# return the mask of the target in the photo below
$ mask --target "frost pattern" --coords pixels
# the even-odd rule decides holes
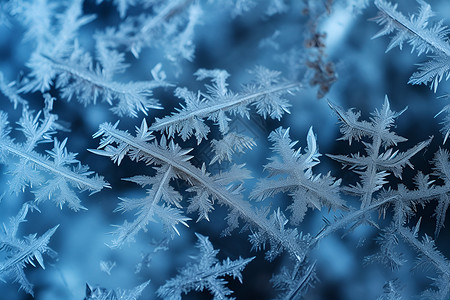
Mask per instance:
[[[3,224],[2,232],[0,234],[0,251],[2,254],[2,259],[0,263],[0,277],[2,281],[6,277],[13,277],[15,282],[20,283],[20,288],[33,296],[33,286],[26,277],[24,271],[27,265],[36,266],[35,262],[37,262],[41,268],[45,269],[44,264],[43,254],[47,254],[51,256],[56,256],[56,254],[48,245],[52,236],[58,227],[58,225],[50,229],[39,237],[35,234],[30,234],[22,239],[17,237],[17,233],[19,225],[24,222],[29,210],[38,209],[33,204],[25,203],[19,212],[15,217],[10,218],[9,224]]]
[[[102,177],[89,170],[87,166],[82,165],[76,158],[76,153],[69,152],[66,147],[67,138],[61,142],[51,136],[63,128],[57,121],[58,117],[50,112],[54,100],[49,95],[45,95],[47,105],[44,110],[35,114],[26,107],[23,109],[22,116],[18,123],[19,129],[25,138],[24,142],[20,143],[9,137],[11,131],[6,113],[0,112],[0,163],[7,164],[9,174],[11,179],[8,181],[10,192],[17,194],[24,191],[26,187],[30,187],[35,196],[35,201],[39,203],[46,200],[52,200],[60,207],[67,203],[70,208],[76,211],[84,209],[79,198],[74,190],[83,191],[88,191],[92,194],[98,192],[109,185]],[[42,143],[52,143],[54,147],[43,155],[35,150]]]
[[[405,42],[409,44],[412,48],[412,52],[417,52],[417,55],[432,53],[431,60],[419,65],[419,71],[414,73],[410,78],[409,83],[414,84],[426,84],[430,83],[430,87],[436,92],[439,83],[444,77],[447,81],[450,77],[450,43],[448,37],[449,31],[448,27],[439,22],[433,25],[429,26],[429,19],[434,16],[431,6],[423,0],[417,2],[421,4],[418,15],[411,15],[409,19],[396,10],[398,5],[382,0],[376,0],[375,4],[380,11],[379,15],[375,19],[377,23],[384,26],[373,38],[384,36],[396,32],[390,43],[386,51],[388,51],[398,46],[401,50]]]
[[[196,233],[198,240],[197,246],[201,253],[195,257],[191,257],[196,263],[190,263],[180,270],[178,275],[167,282],[157,290],[157,295],[163,299],[175,300],[182,299],[181,294],[187,294],[190,290],[201,291],[206,289],[215,297],[212,299],[235,299],[228,297],[233,293],[230,289],[226,287],[227,281],[220,277],[227,275],[239,280],[242,284],[242,272],[246,265],[254,259],[254,257],[246,259],[240,258],[233,261],[228,258],[221,262],[215,257],[219,251],[214,249],[208,238]]]
[[[77,239],[85,238],[81,247],[102,251],[102,258],[93,264],[107,283],[74,287],[75,266],[69,271],[58,262],[45,272],[50,280],[56,272],[63,283],[67,299],[76,294],[85,299],[121,300],[155,296],[165,299],[180,299],[187,293],[207,291],[216,299],[235,299],[227,281],[232,277],[243,284],[246,267],[257,263],[255,257],[245,259],[230,253],[247,247],[270,263],[277,259],[271,282],[275,299],[320,298],[320,278],[325,266],[319,245],[328,237],[342,235],[333,242],[352,246],[353,230],[369,224],[377,236],[374,244],[364,245],[364,265],[381,264],[391,270],[379,287],[378,299],[403,299],[405,283],[395,277],[411,268],[422,270],[428,284],[418,297],[422,299],[444,300],[450,297],[450,264],[440,241],[446,242],[450,186],[450,154],[445,145],[449,135],[449,104],[435,115],[442,117],[443,144],[433,149],[433,136],[407,147],[408,139],[397,134],[396,122],[407,110],[396,112],[387,97],[368,118],[354,109],[343,109],[343,102],[353,102],[359,91],[346,77],[354,79],[353,74],[344,74],[342,65],[327,58],[349,53],[350,47],[329,46],[339,34],[336,24],[345,29],[353,23],[340,17],[351,11],[356,15],[369,5],[367,0],[312,0],[296,1],[274,0],[157,0],[67,1],[45,0],[11,0],[0,3],[0,30],[8,32],[0,41],[12,44],[6,52],[19,67],[13,68],[1,61],[0,83],[1,105],[0,119],[0,167],[2,172],[1,217],[9,217],[11,206],[20,213],[4,222],[0,238],[0,280],[9,283],[11,279],[27,293],[33,295],[33,284],[41,284],[38,297],[47,297],[48,288],[28,273],[28,265],[44,267],[44,255],[55,256],[49,245],[58,227],[58,239],[80,244]],[[427,2],[419,0],[419,13],[406,16],[387,0],[374,0],[380,31],[373,37],[392,36],[386,51],[409,44],[413,53],[429,56],[410,77],[409,84],[428,84],[434,92],[450,78],[449,30],[443,21],[432,21],[435,14]],[[339,119],[341,136],[336,144],[345,146],[322,157],[318,146],[325,135],[310,128],[303,143],[290,138],[312,117],[314,123],[325,121],[326,114],[317,111],[309,116],[311,94],[323,99],[331,90],[328,115]],[[117,200],[118,223],[105,247],[103,237],[90,238],[96,224],[83,221],[108,222],[104,209]],[[212,232],[222,230],[222,258],[206,236],[196,233],[199,254],[190,257],[187,245],[196,230]],[[35,234],[22,237],[19,228],[30,211],[46,208],[38,223],[32,215],[30,225],[47,224]],[[105,175],[114,182],[111,194],[103,190],[112,186],[80,161],[97,157],[96,167],[103,168],[108,157],[114,164]],[[47,200],[76,211],[94,208],[92,212],[51,214]],[[85,152],[88,141],[77,136],[79,128],[99,139],[98,148]],[[341,76],[351,89],[347,100],[333,85]],[[138,186],[124,196],[116,177],[127,172],[123,185]],[[368,65],[363,80],[374,81],[381,73]],[[92,194],[102,191],[89,205],[80,197],[83,190]],[[219,49],[223,43],[233,44],[239,56]],[[134,256],[128,255],[142,247],[141,259],[133,269]],[[178,265],[184,265],[173,278],[162,278]],[[143,235],[157,224],[164,226],[165,231]],[[70,226],[90,226],[70,236]],[[71,115],[73,109],[75,119],[70,127],[62,117]],[[249,136],[239,125],[263,134]],[[142,119],[133,134],[125,129]],[[235,244],[241,233],[250,244]],[[421,211],[432,211],[432,223],[423,221],[429,216]],[[217,45],[208,49],[212,32]],[[343,172],[328,168],[341,163]],[[67,150],[76,145],[80,156]],[[114,284],[125,275],[122,288]],[[158,274],[160,263],[169,269]],[[242,69],[251,69],[244,81]],[[50,94],[55,94],[66,102],[58,102]],[[366,67],[360,56],[354,61]],[[363,91],[370,99],[374,90]],[[433,151],[434,158],[421,159]],[[63,249],[62,242],[51,246]],[[87,263],[77,258],[80,267]],[[357,43],[368,43],[366,37]],[[244,84],[236,88],[236,80]]]

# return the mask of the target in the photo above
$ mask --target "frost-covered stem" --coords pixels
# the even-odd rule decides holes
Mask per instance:
[[[58,225],[50,229],[39,238],[32,244],[28,246],[24,247],[19,247],[20,249],[19,253],[0,264],[0,274],[15,266],[21,266],[25,261],[30,261],[30,257],[40,257],[49,242],[50,238],[54,233],[59,226]],[[39,263],[43,267],[42,259],[40,259]]]
[[[98,88],[111,91],[117,94],[127,95],[133,92],[127,84],[120,83],[105,79],[95,73],[86,71],[75,66],[68,65],[41,54],[41,56],[48,60],[54,69],[71,74],[73,77],[78,78],[87,82]],[[162,85],[161,82],[155,81],[146,81],[145,90],[153,89]],[[141,90],[144,91],[144,89]]]
[[[260,217],[248,203],[235,198],[229,192],[218,185],[210,178],[202,174],[200,170],[183,164],[172,159],[168,156],[166,152],[150,145],[146,142],[140,141],[129,134],[103,124],[99,128],[115,140],[120,141],[150,156],[171,166],[180,173],[184,174],[192,181],[194,181],[207,190],[225,205],[238,213],[244,219],[267,234],[272,238],[282,244],[285,249],[299,261],[303,261],[304,257],[304,253],[300,250],[298,245],[295,241],[284,238],[277,229],[270,225],[266,218]]]
[[[120,245],[125,240],[129,237],[132,237],[140,231],[142,227],[142,224],[147,224],[149,220],[153,215],[154,210],[153,209],[154,205],[158,203],[162,196],[162,192],[163,186],[166,182],[168,180],[169,176],[172,171],[172,166],[169,166],[158,186],[157,190],[150,204],[145,206],[150,208],[145,211],[145,213],[138,215],[137,219],[134,220],[131,226],[127,227],[126,234],[121,234],[122,238],[119,237],[117,240],[114,240],[114,245]]]
[[[154,28],[164,23],[165,20],[170,18],[175,15],[179,12],[183,11],[183,8],[189,5],[194,0],[185,0],[181,1],[175,1],[169,2],[169,4],[154,17],[141,28],[140,33],[144,35]]]
[[[295,171],[293,175],[294,179],[291,184],[284,184],[284,182],[280,185],[286,190],[294,190],[300,187],[316,197],[322,199],[328,203],[333,204],[340,209],[344,210],[348,210],[346,206],[342,204],[334,204],[332,200],[328,199],[329,194],[329,190],[321,190],[321,187],[314,185],[314,182],[308,179],[305,179],[304,175],[301,175]],[[261,188],[264,192],[264,188],[262,185]]]
[[[184,7],[188,6],[194,0],[185,0],[181,1],[169,1],[166,7],[163,8],[157,15],[152,18],[142,26],[140,30],[138,28],[135,32],[134,35],[130,36],[122,37],[108,37],[108,41],[116,45],[120,45],[127,46],[135,44],[143,39],[147,39],[150,32],[162,24],[167,20],[182,12]],[[134,52],[133,55],[137,56]]]
[[[309,246],[311,249],[322,239],[336,231],[340,229],[344,228],[354,221],[356,221],[367,213],[368,213],[376,209],[385,204],[398,199],[397,195],[385,199],[379,202],[371,204],[371,205],[360,209],[349,214],[326,227],[317,234],[310,243]]]
[[[172,167],[170,164],[164,175],[159,185],[158,186],[157,191],[151,204],[151,208],[152,207],[158,203],[162,196],[163,190],[163,186],[167,181],[169,178],[169,176],[172,172]]]
[[[370,157],[369,163],[367,167],[366,173],[370,181],[364,186],[365,192],[362,198],[361,209],[363,209],[369,205],[372,201],[373,192],[377,185],[377,166],[376,162],[378,158],[379,153],[379,149],[381,145],[381,138],[379,134],[376,134],[373,138],[373,147],[374,151]]]
[[[228,297],[231,291],[223,287],[223,284],[227,282],[219,279],[217,277],[230,276],[238,279],[242,284],[241,270],[243,270],[248,263],[252,261],[255,257],[244,259],[240,258],[236,261],[232,261],[228,258],[221,263],[217,262],[212,265],[206,270],[201,266],[189,267],[180,272],[181,274],[168,281],[158,289],[157,293],[161,298],[168,299],[181,299],[181,293],[186,293],[190,290],[202,290],[206,287],[214,295],[214,299],[235,299]],[[202,259],[200,256],[198,259]]]
[[[407,18],[402,14],[393,9],[390,4],[380,0],[376,0],[375,4],[379,10],[395,24],[401,30],[408,32],[413,35],[421,39],[424,43],[428,44],[432,48],[434,48],[436,53],[442,53],[449,57],[450,57],[450,48],[449,44],[443,43],[440,39],[436,39],[434,34],[430,34],[430,30],[422,28],[418,28],[412,21]]]
[[[27,141],[27,151],[30,152],[35,148],[37,142],[45,133],[49,131],[51,127],[57,119],[56,115],[50,114],[52,115],[50,115],[44,119],[44,123],[40,126],[39,131],[34,134],[33,139]]]
[[[182,113],[174,115],[166,120],[161,122],[158,122],[150,127],[151,130],[156,131],[162,130],[176,123],[180,122],[196,117],[201,118],[205,118],[219,111],[226,111],[243,104],[244,102],[249,104],[256,100],[260,97],[266,95],[283,91],[299,87],[302,85],[300,82],[290,82],[288,83],[279,85],[272,88],[236,97],[237,98],[231,101],[227,101],[219,102],[219,104],[215,104],[206,106],[204,108],[189,112],[190,113],[184,114]]]
[[[450,188],[438,187],[440,188],[435,188],[433,192],[425,196],[419,191],[410,191],[403,195],[398,194],[387,198],[382,201],[378,202],[366,207],[348,214],[344,217],[331,224],[318,233],[310,243],[310,248],[312,248],[321,240],[334,232],[347,226],[351,223],[357,220],[362,216],[367,213],[376,209],[390,202],[397,200],[405,201],[410,202],[414,200],[422,202],[426,202],[432,199],[436,199],[436,198],[444,193],[448,193]]]
[[[109,185],[105,182],[86,177],[74,172],[67,168],[55,166],[57,165],[33,152],[26,151],[23,149],[21,149],[12,143],[8,143],[4,141],[0,141],[0,148],[1,148],[42,168],[54,174],[58,175],[78,184],[79,186],[86,187],[90,190],[95,191],[99,191],[105,187],[109,187]]]
[[[399,226],[397,229],[400,234],[404,239],[418,250],[423,255],[440,271],[447,277],[450,278],[450,266],[449,264],[440,253],[435,253],[437,252],[432,251],[428,248],[414,236],[413,232],[403,226]]]
[[[450,186],[448,183],[447,185],[441,186],[436,186],[426,191],[426,195],[422,190],[417,190],[409,191],[404,195],[402,195],[402,199],[406,199],[410,202],[412,201],[416,201],[423,204],[426,203],[431,200],[436,199],[440,196],[445,194],[449,194],[450,192]]]
[[[302,289],[306,287],[304,286],[309,284],[309,281],[314,272],[315,268],[316,262],[315,262],[308,266],[306,272],[301,279],[302,280],[298,280],[295,288],[290,290],[288,294],[283,298],[286,300],[293,300],[297,299],[298,295],[298,292],[302,290]]]
[[[208,280],[208,278],[218,277],[225,276],[228,274],[231,274],[234,270],[239,269],[244,269],[245,267],[253,258],[249,258],[249,259],[234,261],[229,265],[226,267],[222,266],[219,272],[218,271],[214,269],[210,269],[209,272],[202,272],[201,276],[199,276],[191,277],[191,281],[189,282],[185,282],[185,284],[192,284],[199,283],[203,281]]]

